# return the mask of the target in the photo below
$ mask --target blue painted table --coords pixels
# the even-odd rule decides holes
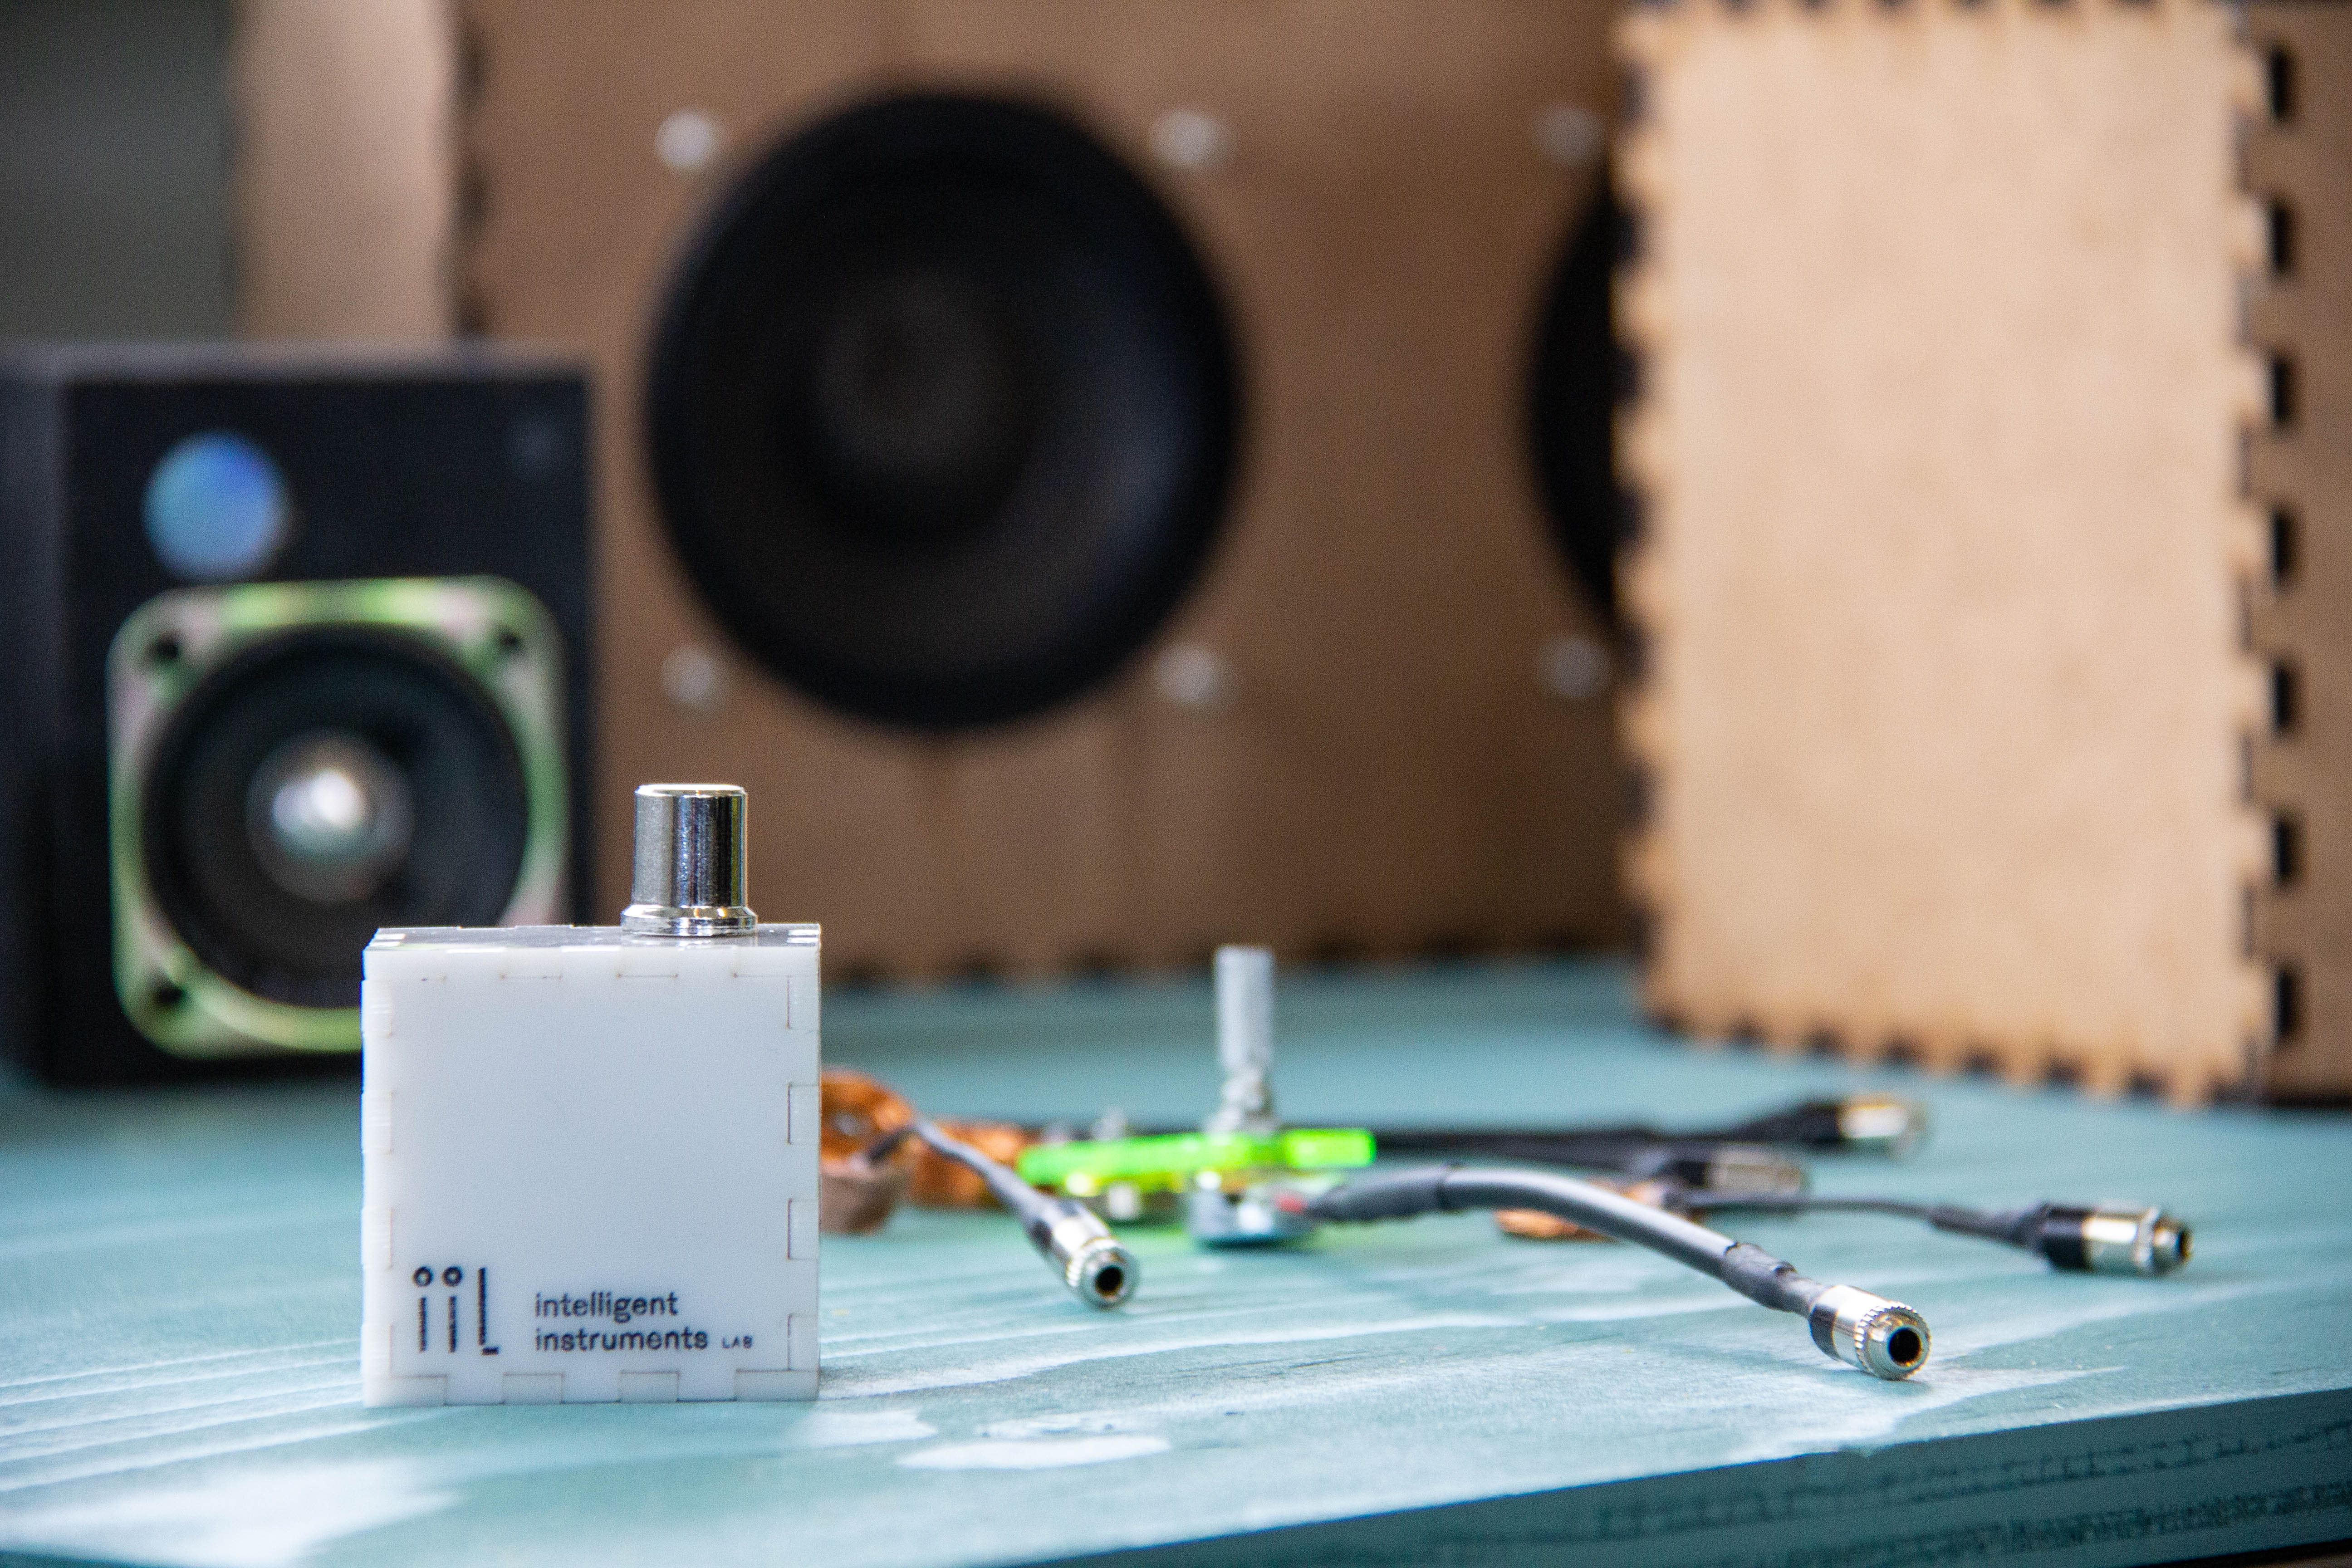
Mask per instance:
[[[12,1088],[0,1100],[0,1542],[33,1558],[198,1564],[652,1562],[961,1564],[1139,1553],[1165,1562],[1567,1561],[1639,1563],[2149,1563],[2352,1537],[2352,1121],[2226,1110],[2202,1112],[1690,1049],[1633,1023],[1628,975],[1610,965],[1501,965],[1286,979],[1279,1005],[1278,1093],[1298,1121],[1710,1120],[1872,1084],[1925,1099],[1937,1130],[1912,1163],[1822,1162],[1816,1184],[1985,1203],[2137,1196],[2168,1203],[2198,1223],[2196,1262],[2165,1281],[2053,1275],[2026,1255],[1874,1217],[1752,1220],[1733,1227],[1813,1273],[1910,1300],[1935,1326],[1935,1359],[1912,1384],[1884,1384],[1820,1357],[1801,1325],[1653,1257],[1622,1247],[1507,1242],[1475,1215],[1333,1232],[1297,1254],[1202,1255],[1171,1233],[1131,1232],[1145,1281],[1130,1310],[1097,1315],[1071,1300],[998,1215],[903,1213],[879,1236],[825,1241],[823,1398],[816,1404],[364,1411],[357,1405],[356,1090],[319,1085],[78,1098]],[[1115,1103],[1140,1121],[1196,1118],[1216,1089],[1206,987],[1171,984],[829,997],[827,1060],[870,1068],[935,1111],[1085,1119]]]

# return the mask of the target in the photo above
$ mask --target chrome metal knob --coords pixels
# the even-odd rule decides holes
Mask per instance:
[[[631,903],[621,914],[622,928],[635,933],[688,937],[747,935],[757,928],[757,915],[746,903],[745,842],[747,795],[740,787],[727,784],[651,784],[639,786],[635,796],[635,849]]]

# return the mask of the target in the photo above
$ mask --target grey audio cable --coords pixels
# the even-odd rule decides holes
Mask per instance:
[[[1801,1275],[1791,1264],[1687,1219],[1591,1184],[1550,1171],[1445,1165],[1368,1173],[1317,1194],[1294,1194],[1302,1214],[1325,1222],[1366,1222],[1463,1210],[1521,1208],[1539,1209],[1587,1228],[1660,1253],[1717,1279],[1752,1301],[1805,1318],[1822,1352],[1887,1381],[1906,1379],[1927,1361],[1931,1339],[1926,1320],[1913,1309],[1850,1286],[1822,1284]]]
[[[908,1136],[978,1174],[999,1203],[1019,1221],[1030,1241],[1079,1299],[1097,1308],[1117,1307],[1132,1295],[1140,1278],[1138,1261],[1098,1216],[1075,1198],[1041,1193],[1022,1180],[1014,1171],[969,1144],[950,1136],[923,1118],[877,1138],[861,1155],[870,1164],[878,1165]]]
[[[1683,1188],[1669,1198],[1669,1205],[1680,1212],[1804,1213],[1818,1212],[1877,1213],[1923,1220],[1938,1230],[1983,1237],[2036,1253],[2060,1269],[2156,1276],[2166,1274],[2186,1263],[2192,1254],[2192,1233],[2189,1225],[2159,1207],[2133,1205],[2079,1205],[2047,1203],[2008,1210],[1986,1210],[1883,1197],[1801,1194],[1722,1193]]]

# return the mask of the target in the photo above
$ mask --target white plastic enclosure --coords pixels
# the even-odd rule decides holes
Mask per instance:
[[[363,1053],[362,1390],[367,1405],[814,1398],[817,1378],[820,931],[814,925],[761,925],[753,935],[716,939],[637,936],[609,928],[429,929],[381,931],[366,950],[362,1004]]]

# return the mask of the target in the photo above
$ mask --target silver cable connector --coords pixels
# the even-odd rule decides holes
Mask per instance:
[[[1136,1259],[1098,1216],[1075,1200],[1063,1199],[1060,1211],[1045,1226],[1030,1227],[1030,1235],[1041,1251],[1060,1269],[1067,1288],[1090,1305],[1104,1309],[1118,1306],[1132,1294],[1140,1274]]]
[[[1805,1166],[1770,1148],[1746,1143],[1723,1143],[1709,1151],[1699,1173],[1706,1194],[1799,1194],[1806,1192],[1811,1181]]]
[[[1836,1119],[1840,1147],[1851,1152],[1883,1154],[1899,1158],[1909,1155],[1927,1136],[1928,1122],[1925,1107],[1893,1095],[1864,1094],[1847,1097],[1837,1103]]]
[[[2033,1245],[2054,1267],[2078,1270],[2156,1276],[2170,1272],[2189,1259],[2193,1241],[2189,1225],[2158,1207],[2105,1204],[2095,1207],[2051,1205],[2040,1211],[2040,1227]]]
[[[1823,1352],[1885,1380],[1897,1381],[1907,1378],[1927,1361],[1931,1339],[1926,1319],[1914,1309],[1853,1287],[1832,1285],[1822,1290],[1807,1311],[1813,1340]]]
[[[1016,1217],[1030,1242],[1061,1277],[1066,1286],[1091,1307],[1118,1307],[1133,1293],[1139,1279],[1139,1265],[1101,1219],[1075,1197],[1051,1196],[1027,1184],[1014,1169],[948,1135],[929,1121],[919,1118],[870,1143],[862,1156],[871,1163],[887,1159],[903,1139],[912,1137],[978,1175],[998,1203]]]

